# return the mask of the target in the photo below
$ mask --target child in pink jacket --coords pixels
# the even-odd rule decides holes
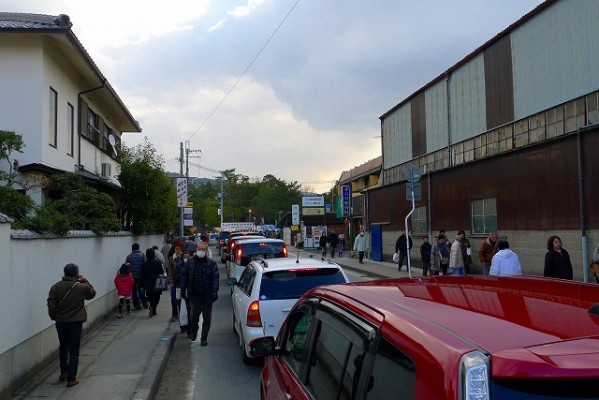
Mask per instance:
[[[119,297],[119,301],[117,318],[122,318],[122,312],[123,304],[126,303],[127,315],[131,315],[131,301],[134,285],[134,279],[129,270],[129,264],[125,263],[126,264],[122,264],[114,280],[114,283]]]

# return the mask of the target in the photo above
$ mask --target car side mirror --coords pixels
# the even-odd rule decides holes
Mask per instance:
[[[263,357],[270,356],[275,354],[275,338],[271,336],[262,337],[251,340],[249,344],[250,354],[255,357]]]
[[[235,277],[231,277],[226,280],[227,285],[232,286],[237,286],[239,284],[236,278]]]

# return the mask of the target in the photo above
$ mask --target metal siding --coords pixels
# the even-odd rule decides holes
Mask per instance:
[[[599,88],[599,81],[597,77],[599,57],[599,0],[569,0],[558,2],[513,31],[511,35],[513,64],[515,119],[519,119],[583,95]]]
[[[433,86],[425,92],[426,116],[426,138],[427,152],[433,152],[448,146],[448,119],[447,96],[447,81],[444,80]]]
[[[509,36],[505,36],[488,48],[484,50],[483,54],[485,71],[486,109],[487,129],[492,129],[507,123],[514,121],[514,110],[513,87],[511,47]]]
[[[411,101],[412,105],[411,113],[412,123],[412,156],[415,157],[426,154],[426,120],[425,97],[424,93],[420,93]]]
[[[466,64],[452,74],[450,81],[451,138],[451,142],[454,143],[476,136],[486,130],[485,80],[483,56],[480,54],[471,61]]]
[[[383,154],[384,168],[387,169],[405,162],[412,159],[412,146],[411,107],[408,103],[385,118],[382,125],[383,133]]]

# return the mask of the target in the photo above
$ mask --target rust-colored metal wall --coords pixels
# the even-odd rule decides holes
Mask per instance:
[[[426,154],[427,150],[426,139],[426,115],[425,96],[425,92],[420,92],[411,102],[412,133],[412,156],[415,157]]]
[[[484,50],[485,91],[486,97],[486,113],[487,129],[491,129],[514,120],[514,105],[511,43],[510,36],[508,35],[499,40],[490,47]]]
[[[431,219],[433,232],[442,228],[448,230],[471,229],[470,204],[472,200],[495,197],[497,201],[498,230],[520,230],[543,231],[581,229],[578,181],[577,138],[575,134],[537,146],[531,146],[517,151],[425,175],[420,180],[422,187],[422,200],[416,202],[416,206],[428,206],[428,181],[430,177],[431,197]],[[369,191],[369,222],[385,224],[384,230],[398,230],[402,228],[405,216],[411,208],[411,203],[405,199],[405,182]],[[596,153],[599,148],[599,129],[581,134],[581,143],[584,178],[587,229],[599,229],[599,209],[596,205],[599,200],[599,158]]]

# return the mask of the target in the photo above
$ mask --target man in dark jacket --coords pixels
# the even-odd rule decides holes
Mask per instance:
[[[141,278],[142,266],[145,260],[144,255],[140,250],[140,245],[137,243],[133,243],[132,247],[132,251],[126,258],[125,262],[129,264],[129,269],[134,279],[134,287],[132,296],[134,308],[137,310],[141,310],[141,303],[143,303],[144,309],[148,307],[147,299],[145,297],[145,292],[142,287]]]
[[[328,237],[328,241],[330,248],[331,259],[332,258],[336,257],[335,256],[336,249],[338,244],[338,236],[332,229]]]
[[[211,323],[212,303],[218,299],[219,283],[219,274],[218,267],[215,261],[208,257],[208,245],[204,242],[200,242],[197,247],[197,251],[194,256],[187,261],[181,278],[182,296],[186,297],[191,305],[191,318],[188,333],[192,341],[196,341],[199,328],[199,320],[201,314],[203,318],[200,339],[201,346],[207,346],[207,337]]]
[[[412,238],[410,236],[406,236],[405,231],[397,240],[395,246],[395,252],[399,253],[398,269],[400,272],[403,265],[404,258],[406,261],[408,257],[408,248],[412,250],[413,244]],[[409,242],[409,247],[407,246]]]
[[[50,318],[56,321],[56,328],[59,340],[59,356],[61,373],[58,379],[62,382],[66,381],[67,387],[73,387],[79,383],[77,376],[79,360],[79,353],[82,328],[82,324],[88,319],[83,301],[94,299],[96,291],[86,278],[79,274],[79,269],[76,264],[70,263],[65,266],[63,279],[51,287],[47,301],[48,311]]]
[[[322,232],[319,241],[319,246],[321,249],[322,253],[322,257],[326,257],[327,241],[327,237],[325,233],[326,232]]]

